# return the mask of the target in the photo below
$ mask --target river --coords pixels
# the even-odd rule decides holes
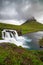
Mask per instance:
[[[26,44],[23,44],[30,47],[30,49],[35,50],[43,50],[43,48],[40,48],[39,42],[39,38],[40,40],[43,36],[43,31],[37,31],[39,32],[30,33],[23,36],[31,39],[33,40],[30,42],[26,42]]]

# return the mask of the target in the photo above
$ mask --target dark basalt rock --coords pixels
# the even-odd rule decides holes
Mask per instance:
[[[40,46],[40,48],[43,48],[43,46]]]
[[[22,34],[22,31],[20,30],[16,30],[19,36],[23,35]]]

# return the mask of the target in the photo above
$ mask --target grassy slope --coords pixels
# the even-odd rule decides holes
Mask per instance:
[[[28,50],[24,49],[25,48],[15,46],[14,44],[3,43],[1,44],[0,45],[0,65],[43,65],[43,51],[36,51],[30,50],[32,51]]]
[[[39,40],[39,43],[42,48],[43,46],[43,38]]]
[[[43,24],[41,24],[35,21],[30,21],[32,22],[28,22],[22,25],[22,27],[24,30],[23,34],[24,33],[32,32],[39,31],[43,30]]]

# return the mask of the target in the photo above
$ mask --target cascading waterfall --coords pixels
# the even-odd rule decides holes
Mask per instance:
[[[30,46],[23,45],[27,42],[25,41],[30,42],[31,42],[31,39],[28,39],[28,41],[25,37],[21,36],[18,36],[18,34],[16,30],[8,30],[6,29],[2,31],[2,38],[4,39],[3,42],[7,42],[16,44],[17,46],[21,46],[26,48]]]

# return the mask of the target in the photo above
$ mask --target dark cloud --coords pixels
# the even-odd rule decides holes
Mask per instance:
[[[34,16],[38,21],[42,22],[43,14],[43,0],[0,0],[0,19],[3,19],[1,20],[6,19],[10,19],[8,20],[12,19],[10,20],[16,20],[20,21],[21,20],[25,21],[26,20],[32,16]],[[40,18],[41,18],[41,19],[40,20]]]

